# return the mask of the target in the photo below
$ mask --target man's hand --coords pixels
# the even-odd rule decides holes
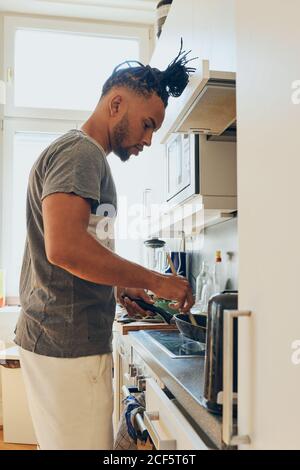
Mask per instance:
[[[187,279],[181,276],[172,274],[159,275],[157,284],[151,289],[157,296],[157,297],[173,301],[174,308],[178,309],[184,313],[188,312],[194,304],[194,300],[191,287]]]
[[[143,317],[148,315],[152,315],[152,312],[143,310],[136,302],[130,300],[129,298],[139,298],[149,303],[153,304],[155,302],[151,298],[145,291],[144,289],[138,288],[118,288],[117,293],[117,299],[120,304],[126,309],[130,317],[134,317],[138,314]]]

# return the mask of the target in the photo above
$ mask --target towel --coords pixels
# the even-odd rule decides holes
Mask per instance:
[[[140,393],[137,397],[130,395],[123,400],[124,408],[119,424],[117,433],[114,445],[114,450],[137,450],[137,442],[138,438],[141,442],[145,442],[146,440],[140,432],[136,423],[135,417],[137,413],[140,413],[142,416],[145,409],[145,400],[144,393]]]

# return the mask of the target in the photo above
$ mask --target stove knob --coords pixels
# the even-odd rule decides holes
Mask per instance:
[[[140,392],[145,391],[146,387],[146,380],[145,376],[140,375],[142,376],[137,376],[136,379],[136,385],[138,389]]]
[[[133,364],[129,364],[129,373],[131,378],[136,377],[138,372],[137,369],[137,367]]]

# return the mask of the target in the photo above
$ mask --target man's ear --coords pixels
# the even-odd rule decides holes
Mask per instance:
[[[109,112],[111,117],[115,117],[118,113],[119,114],[122,103],[123,103],[123,99],[121,95],[114,95],[110,101],[109,104]]]

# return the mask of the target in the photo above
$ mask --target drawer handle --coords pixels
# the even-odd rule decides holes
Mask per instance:
[[[160,437],[158,433],[153,424],[153,421],[158,421],[159,419],[159,412],[149,412],[145,411],[144,414],[144,423],[149,434],[151,438],[156,450],[176,450],[177,444],[176,440],[175,440],[169,439],[171,440],[160,439]]]
[[[131,377],[130,376],[128,373],[124,373],[124,379],[126,382],[130,382]]]
[[[118,347],[118,351],[121,357],[124,358],[125,358],[126,354],[125,355],[125,350],[123,348],[122,344],[119,344]]]

